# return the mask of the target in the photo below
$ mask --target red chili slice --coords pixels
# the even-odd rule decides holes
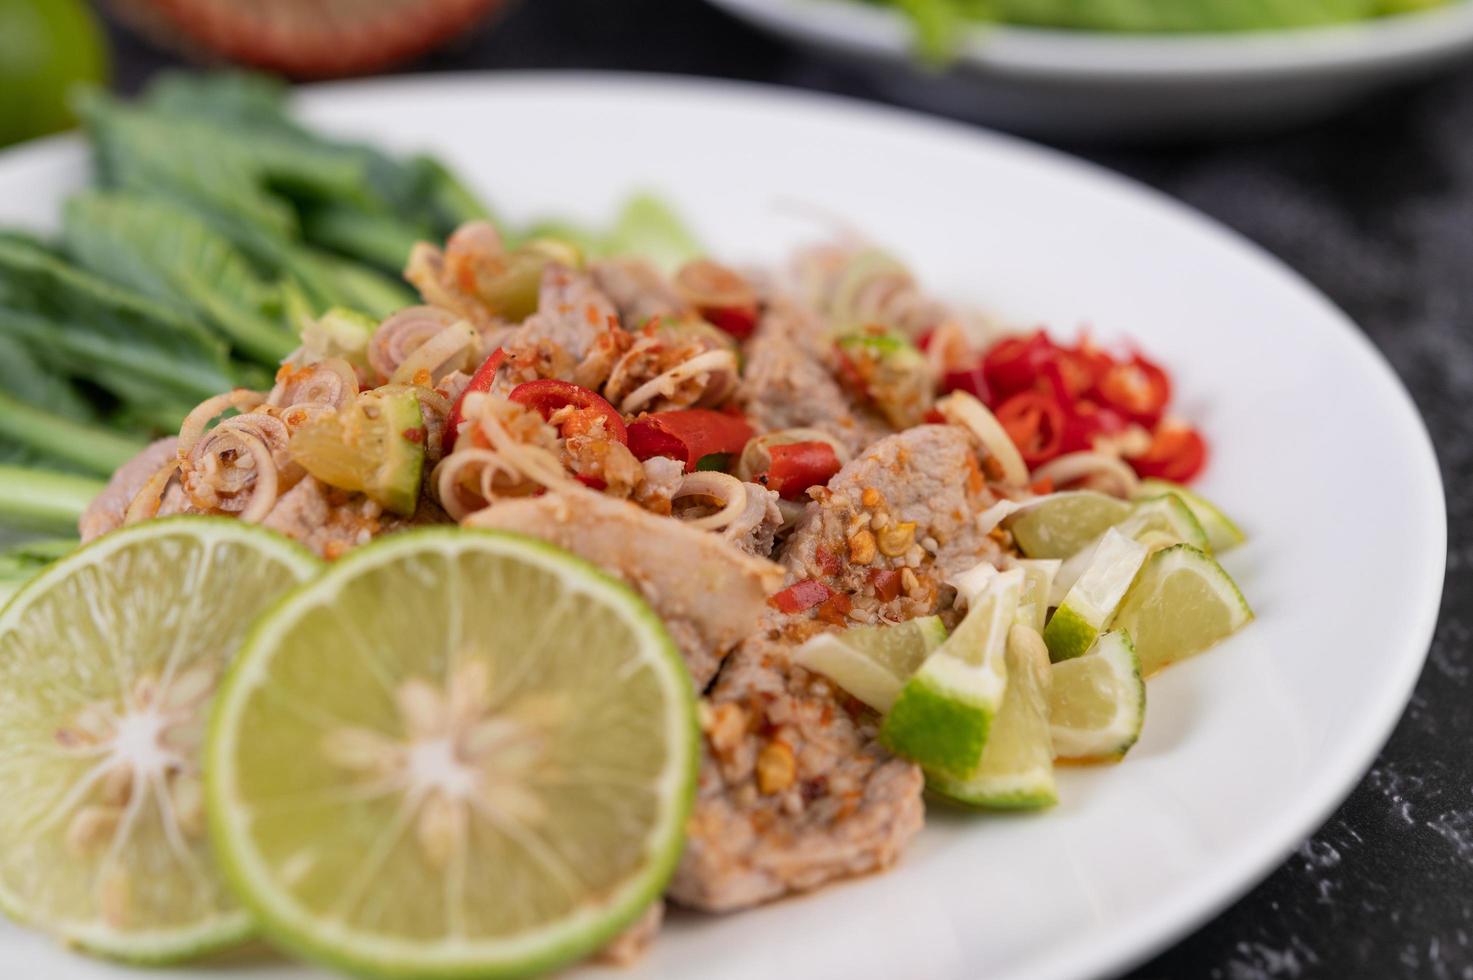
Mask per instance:
[[[505,350],[499,348],[492,352],[472,376],[465,389],[454,404],[447,418],[447,423],[442,436],[442,448],[445,455],[453,451],[460,424],[463,420],[462,405],[466,394],[474,391],[481,392],[488,391],[494,382],[496,374],[506,355]]]
[[[888,602],[897,598],[901,590],[901,573],[893,569],[874,569],[869,573],[868,578],[870,585],[874,588],[876,597],[883,602]]]
[[[1171,391],[1170,379],[1159,366],[1137,354],[1129,362],[1116,362],[1098,379],[1095,392],[1100,401],[1149,428],[1156,425],[1169,402]]]
[[[617,410],[607,401],[594,391],[572,383],[553,379],[537,379],[519,385],[510,392],[510,400],[536,411],[548,420],[561,409],[571,407],[575,410],[559,420],[560,433],[565,437],[584,433],[600,418],[604,423],[604,430],[613,441],[628,443],[627,429]]]
[[[756,482],[776,492],[785,500],[801,500],[810,487],[825,484],[842,466],[831,444],[820,441],[807,441],[767,447],[771,462],[767,470],[756,477]]]
[[[677,291],[694,306],[705,320],[740,340],[749,337],[755,328],[758,316],[758,305],[756,293],[748,282],[733,270],[707,259],[688,262],[677,272],[674,282]]]
[[[852,600],[848,595],[841,593],[836,593],[817,607],[815,614],[816,618],[832,625],[848,625],[848,614],[852,608]]]
[[[817,580],[804,580],[786,588],[769,597],[768,603],[783,613],[794,614],[802,612],[826,602],[835,595],[833,590]]]
[[[1000,400],[1018,392],[1031,388],[1039,379],[1044,365],[1056,362],[1059,349],[1048,337],[1045,331],[1040,330],[1027,337],[1009,337],[995,344],[983,356],[981,366],[988,387],[995,398]]]
[[[637,459],[644,460],[658,456],[665,456],[681,460],[687,472],[692,472],[700,459],[714,453],[739,453],[755,432],[742,416],[706,409],[683,409],[644,415],[628,425],[628,446]]]
[[[1035,467],[1059,455],[1062,449],[1067,416],[1065,411],[1053,397],[1040,391],[1025,391],[1013,396],[999,406],[995,413],[998,421],[1017,447],[1028,467]]]
[[[1166,422],[1155,432],[1151,446],[1144,455],[1126,459],[1142,477],[1162,479],[1178,483],[1186,483],[1198,475],[1206,462],[1207,448],[1202,436],[1192,427],[1182,423]]]
[[[842,568],[841,560],[825,547],[820,545],[815,548],[814,562],[823,573],[829,576],[837,576]]]
[[[972,395],[985,403],[992,403],[991,394],[982,365],[979,361],[971,367],[961,370],[949,370],[943,373],[939,387],[940,394],[946,394],[956,391],[962,391]]]
[[[1101,407],[1090,400],[1082,399],[1075,403],[1067,413],[1061,448],[1061,452],[1065,453],[1092,450],[1097,437],[1103,435],[1116,435],[1127,427],[1127,420],[1112,409]]]

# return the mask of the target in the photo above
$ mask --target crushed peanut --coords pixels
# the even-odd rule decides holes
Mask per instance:
[[[915,522],[902,522],[890,526],[881,531],[878,536],[878,547],[881,553],[889,557],[898,557],[905,554],[914,543],[916,526]]]
[[[915,599],[921,591],[921,583],[912,568],[906,567],[901,571],[901,584],[904,591],[907,596]]]
[[[885,501],[880,492],[874,487],[867,487],[862,491],[861,502],[866,508],[877,508]]]
[[[857,564],[869,564],[875,559],[877,546],[875,536],[867,529],[862,529],[851,535],[848,540],[850,560]]]
[[[735,750],[749,723],[745,712],[738,704],[727,702],[710,707],[710,725],[703,725],[712,745],[718,752]]]
[[[782,742],[775,740],[767,744],[760,752],[756,762],[756,775],[759,790],[765,795],[771,795],[784,791],[793,785],[796,775],[796,762],[791,748]]]

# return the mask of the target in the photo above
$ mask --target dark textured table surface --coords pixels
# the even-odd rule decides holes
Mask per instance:
[[[1472,68],[1430,83],[1379,97],[1350,114],[1295,134],[1224,145],[1139,149],[1070,148],[1174,195],[1251,237],[1286,261],[1342,306],[1387,356],[1412,393],[1432,432],[1449,498],[1449,557],[1443,611],[1429,659],[1406,714],[1370,772],[1330,820],[1271,876],[1214,920],[1129,976],[1135,980],[1327,977],[1473,979],[1473,660],[1473,501],[1461,492],[1473,477],[1473,72]],[[505,21],[416,66],[424,70],[579,67],[706,74],[773,82],[877,99],[861,79],[800,49],[746,28],[694,0],[527,0]],[[172,58],[120,33],[116,36],[117,84],[131,90]],[[1395,520],[1395,500],[1386,512],[1371,518]]]

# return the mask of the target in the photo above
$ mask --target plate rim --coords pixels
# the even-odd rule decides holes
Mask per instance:
[[[589,90],[648,100],[720,100],[782,112],[839,114],[866,125],[911,134],[931,133],[1036,166],[1069,183],[1102,186],[1131,206],[1157,212],[1178,228],[1202,236],[1252,265],[1254,273],[1296,293],[1323,313],[1322,327],[1348,343],[1382,387],[1413,438],[1417,486],[1438,504],[1425,512],[1416,533],[1430,543],[1438,561],[1421,563],[1416,608],[1409,610],[1406,650],[1393,673],[1339,752],[1273,820],[1265,822],[1234,861],[1224,861],[1182,889],[1175,904],[1083,945],[1064,945],[1021,967],[1027,977],[1078,978],[1113,976],[1134,967],[1188,935],[1264,879],[1300,843],[1310,837],[1359,784],[1401,718],[1425,664],[1440,613],[1447,561],[1447,517],[1445,487],[1429,431],[1406,386],[1368,336],[1326,295],[1273,254],[1234,229],[1159,190],[1093,162],[1018,137],[858,98],[764,83],[675,74],[596,71],[516,70],[491,72],[446,72],[311,84],[296,89],[296,104],[314,114],[330,112],[334,99],[373,99],[376,93],[415,87],[420,95],[467,93],[479,98],[515,98],[519,92],[568,96]],[[30,167],[49,169],[86,159],[80,136],[70,133],[28,142],[0,152],[0,186]]]
[[[1127,83],[1172,80],[1198,82],[1341,75],[1363,71],[1419,68],[1473,46],[1473,1],[1456,0],[1448,6],[1349,24],[1218,34],[1147,35],[1007,26],[973,28],[960,47],[959,62],[966,67],[1021,78]],[[912,50],[909,27],[894,9],[867,6],[850,0],[706,0],[725,13],[775,32],[819,44],[910,61]]]

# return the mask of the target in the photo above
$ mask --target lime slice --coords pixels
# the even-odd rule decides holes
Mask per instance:
[[[1087,655],[1053,665],[1049,704],[1050,729],[1057,758],[1073,760],[1101,760],[1121,758],[1137,741],[1143,724],[1146,704],[1146,689],[1141,673],[1139,660],[1128,634],[1120,629],[1102,635]]]
[[[392,535],[351,553],[257,624],[220,692],[206,749],[210,822],[225,871],[266,932],[281,945],[349,971],[391,977],[497,977],[549,971],[596,949],[645,910],[660,893],[680,854],[698,760],[694,699],[689,677],[661,620],[631,590],[591,565],[543,542],[501,532],[438,528]]]
[[[1062,564],[1058,559],[1021,559],[1015,565],[1025,573],[1016,622],[1041,633],[1046,621],[1053,584]]]
[[[1014,624],[1009,633],[1006,651],[1007,686],[975,774],[964,781],[931,774],[927,786],[948,798],[978,806],[1003,809],[1030,809],[1054,805],[1057,801],[1049,718],[1050,666],[1048,652],[1038,632],[1028,627]]]
[[[248,918],[228,892],[212,860],[205,831],[200,762],[206,711],[221,673],[256,615],[289,587],[315,574],[320,563],[298,545],[263,529],[231,519],[186,517],[142,523],[107,535],[46,569],[0,613],[0,796],[0,904],[15,917],[96,953],[139,962],[168,962],[234,944],[251,932]]]
[[[998,573],[971,606],[963,620],[904,686],[881,726],[881,740],[894,751],[919,763],[930,772],[953,779],[965,779],[976,773],[991,723],[1002,702],[1007,678],[1005,654],[1008,631],[1015,620],[1024,573],[1016,569]]]
[[[1219,509],[1204,497],[1182,486],[1162,480],[1146,480],[1141,483],[1137,492],[1137,500],[1169,494],[1177,495],[1192,512],[1205,532],[1212,554],[1220,553],[1246,542],[1246,537],[1239,527]]]
[[[798,649],[794,658],[800,666],[827,676],[852,696],[882,713],[890,709],[904,684],[932,652],[946,639],[947,632],[939,616],[927,616],[890,625],[852,628],[839,633],[824,633],[811,638]]]
[[[1061,559],[1068,558],[1092,544],[1107,529],[1126,519],[1131,512],[1131,505],[1124,500],[1094,491],[1066,491],[1045,496],[1015,512],[1003,521],[1003,526],[1012,533],[1019,548],[1028,558]]]
[[[1179,545],[1152,554],[1122,602],[1113,626],[1130,632],[1146,676],[1167,665],[1207,649],[1251,621],[1254,615],[1235,583],[1214,559],[1190,545]]]
[[[1107,531],[1095,549],[1086,568],[1066,594],[1043,633],[1052,661],[1061,661],[1084,655],[1107,624],[1130,587],[1148,554],[1148,547],[1112,528]]]

